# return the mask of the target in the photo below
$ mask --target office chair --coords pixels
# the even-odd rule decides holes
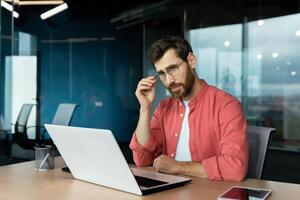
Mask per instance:
[[[51,124],[60,125],[69,126],[71,122],[72,118],[76,108],[80,105],[76,104],[66,103],[60,103],[58,107],[55,114]],[[42,137],[44,138],[44,135],[46,131],[47,130],[43,129]]]
[[[261,179],[265,161],[267,150],[269,143],[270,133],[277,130],[273,128],[262,127],[256,126],[248,126],[247,129],[248,140],[249,146],[249,157],[248,172],[247,177],[250,178]]]
[[[34,156],[32,155],[34,154],[29,151],[33,149],[36,142],[36,140],[34,139],[29,139],[28,136],[27,132],[29,127],[27,125],[28,120],[34,104],[23,104],[18,114],[15,124],[11,124],[14,125],[14,134],[6,132],[5,154],[8,160],[11,158],[12,154],[16,152],[15,148],[16,149],[18,149],[17,152],[21,152],[21,157],[31,155],[30,157]],[[21,150],[19,149],[23,150],[25,151],[19,151]]]
[[[70,123],[72,119],[73,115],[73,114],[75,110],[79,105],[75,104],[70,104],[64,103],[59,105],[52,122],[52,124],[61,125],[69,126]],[[70,171],[68,167],[63,167],[62,170],[66,172],[70,173]],[[51,143],[53,144],[52,140],[50,138],[50,143],[49,140],[46,140],[48,144]],[[43,135],[44,137],[44,132]]]
[[[69,126],[70,125],[75,109],[80,105],[67,103],[61,103],[63,104],[59,104],[58,108],[53,119],[52,124],[61,125]]]
[[[29,127],[27,125],[28,120],[32,109],[34,105],[35,104],[23,104],[19,113],[16,121],[14,125],[14,131],[15,133],[13,135],[13,144],[14,142],[17,143],[21,148],[28,149],[33,149],[36,142],[37,136],[36,139],[29,139],[28,136],[27,131]]]
[[[34,159],[34,148],[37,144],[41,145],[42,144],[53,144],[51,139],[46,140],[44,137],[45,128],[44,131],[37,131],[35,140],[29,139],[27,134],[27,130],[33,126],[26,126],[30,113],[32,106],[30,108],[28,104],[24,104],[25,108],[22,107],[17,122],[15,126],[15,134],[13,134],[13,143],[11,148],[11,152],[13,158],[30,159]],[[64,125],[68,126],[70,123],[75,110],[78,105],[76,104],[59,104],[51,124]],[[25,120],[26,116],[28,118]],[[22,126],[19,125],[22,124]]]

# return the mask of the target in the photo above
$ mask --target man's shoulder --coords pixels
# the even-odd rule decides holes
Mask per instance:
[[[209,98],[213,98],[217,101],[221,101],[219,102],[222,103],[230,101],[240,101],[237,98],[223,90],[214,86],[208,85],[207,87],[207,91],[206,93]]]

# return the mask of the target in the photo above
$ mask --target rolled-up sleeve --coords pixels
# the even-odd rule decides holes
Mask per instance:
[[[247,128],[247,124],[244,115],[243,111],[239,102],[235,99],[230,99],[232,100],[227,101],[220,107],[218,116],[218,120],[220,132],[219,155],[208,158],[202,161],[203,166],[210,180],[223,180],[242,181],[245,177],[247,173],[248,167],[248,155]]]
[[[139,144],[136,137],[136,133],[134,133],[130,143],[130,149],[132,150],[133,154],[133,158],[136,165],[140,167],[143,166],[148,166],[152,164],[155,158],[161,154],[162,150],[162,146],[163,140],[161,126],[159,118],[160,118],[161,111],[160,104],[156,109],[151,120],[150,125],[150,137],[147,143],[148,144],[143,145]]]

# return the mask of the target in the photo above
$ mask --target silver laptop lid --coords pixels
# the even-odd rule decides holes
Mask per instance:
[[[139,195],[143,194],[133,175],[116,141],[110,130],[73,127],[45,124],[46,129],[53,140],[59,151],[69,168],[75,178],[89,182],[116,189]]]

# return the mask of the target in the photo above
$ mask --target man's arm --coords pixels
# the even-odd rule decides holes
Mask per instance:
[[[202,164],[210,180],[216,180],[241,181],[245,178],[248,168],[248,152],[247,129],[247,125],[242,108],[238,100],[237,100],[232,97],[225,101],[220,108],[218,116],[220,135],[221,140],[218,145],[220,154],[213,156],[202,161]]]
[[[161,155],[154,160],[153,166],[155,170],[161,172],[169,174],[178,174],[182,175],[193,176],[202,178],[206,178],[208,177],[204,169],[202,164],[198,162],[177,161],[165,155]]]
[[[136,165],[139,166],[147,166],[152,164],[154,159],[155,158],[160,155],[162,151],[163,145],[162,146],[163,140],[162,133],[159,120],[161,111],[161,106],[159,105],[154,112],[153,116],[150,123],[149,136],[146,143],[144,145],[140,144],[137,138],[137,133],[135,132],[132,138],[130,145],[130,147],[133,152],[133,157]],[[143,129],[143,128],[147,129],[147,127],[141,127],[140,131],[144,130]],[[146,113],[141,113],[142,116]],[[144,126],[145,124],[140,123]],[[145,120],[143,119],[139,118],[141,119],[139,120]]]
[[[140,108],[140,111],[138,123],[135,133],[136,133],[136,138],[138,143],[143,146],[147,144],[149,140],[150,134],[150,114],[151,112],[149,108]]]
[[[159,121],[159,112],[157,108],[155,112],[154,111],[154,115],[150,123],[150,116],[152,104],[155,96],[155,77],[147,77],[149,78],[142,79],[139,83],[136,91],[136,95],[140,104],[140,112],[138,124],[135,132],[133,136],[130,145],[131,150],[132,148],[134,161],[137,166],[147,166],[152,164],[155,157],[157,157],[161,152],[160,145],[162,138],[160,137],[161,133]]]
[[[140,104],[140,112],[138,124],[135,132],[136,134],[137,140],[139,144],[143,145],[147,144],[148,141],[150,136],[150,114],[153,101],[155,97],[155,83],[156,81],[154,77],[148,77],[143,79],[138,83],[138,85],[135,94]]]

